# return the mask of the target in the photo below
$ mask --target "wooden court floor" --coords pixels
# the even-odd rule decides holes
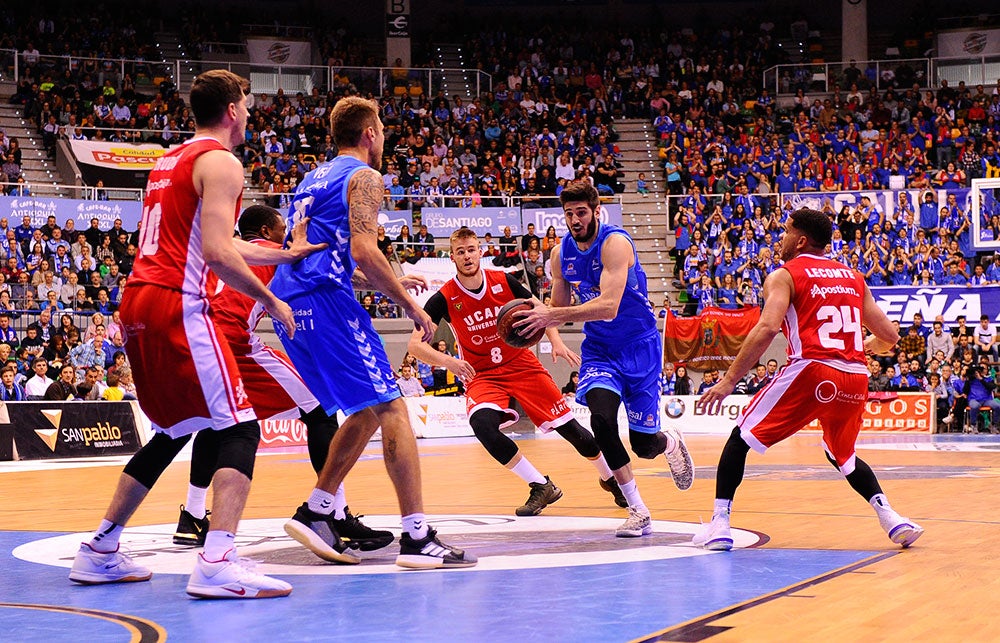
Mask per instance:
[[[633,640],[806,641],[991,641],[1000,640],[1000,560],[995,549],[1000,535],[1000,518],[993,513],[1000,486],[1000,443],[984,439],[932,448],[929,436],[863,435],[858,454],[874,467],[893,506],[927,530],[916,546],[901,552],[882,532],[871,510],[824,459],[817,433],[801,433],[762,456],[751,452],[746,477],[734,502],[733,526],[765,534],[764,550],[853,550],[871,552],[864,565],[840,570],[704,614],[685,623],[649,623],[647,635]],[[106,506],[121,466],[24,471],[0,469],[0,531],[84,532],[94,528]],[[420,445],[427,514],[509,514],[527,498],[525,484],[491,460],[475,441],[421,440]],[[725,436],[693,435],[687,440],[699,473],[692,489],[682,493],[673,487],[663,461],[633,460],[641,492],[655,519],[696,524],[711,517],[715,467]],[[518,440],[523,453],[566,492],[562,499],[545,510],[545,516],[625,517],[597,486],[596,471],[561,440],[546,438]],[[289,517],[311,488],[314,478],[305,453],[289,452],[260,456],[244,519]],[[394,514],[399,512],[375,442],[347,479],[348,502],[355,514]],[[186,489],[187,462],[177,461],[166,472],[130,524],[174,523]],[[0,569],[11,561],[10,550],[0,553]],[[695,577],[685,582],[702,585],[716,580]]]

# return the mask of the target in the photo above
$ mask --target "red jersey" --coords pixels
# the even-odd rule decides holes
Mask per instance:
[[[537,359],[529,349],[511,347],[500,338],[496,330],[496,316],[501,307],[516,297],[508,286],[506,272],[483,269],[484,285],[479,293],[471,293],[454,278],[445,283],[439,291],[445,300],[450,324],[458,342],[460,358],[470,363],[477,373],[492,371],[503,368],[515,373],[527,363],[537,363]]]
[[[130,286],[149,284],[206,298],[215,291],[216,276],[212,273],[204,259],[201,244],[201,200],[193,185],[193,166],[199,156],[214,149],[228,151],[218,140],[199,136],[170,151],[157,161],[149,177],[143,211],[138,253],[129,281]],[[239,199],[232,216],[234,225],[240,209]]]
[[[216,293],[211,302],[211,308],[214,314],[214,320],[217,328],[234,349],[245,347],[249,350],[250,344],[250,333],[254,331],[265,313],[262,307],[255,300],[227,285],[219,280]],[[273,264],[263,266],[250,266],[251,271],[266,285],[270,282],[276,270]],[[249,242],[269,248],[281,249],[280,245],[269,240],[257,238]]]
[[[815,255],[800,255],[782,265],[791,275],[794,286],[794,294],[781,326],[788,341],[788,359],[802,359],[820,362],[843,371],[867,374],[863,343],[862,316],[865,288],[864,278],[861,274],[837,262]]]

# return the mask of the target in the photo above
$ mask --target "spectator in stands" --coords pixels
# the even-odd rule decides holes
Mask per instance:
[[[980,318],[980,323],[973,330],[973,337],[975,349],[979,356],[987,356],[996,362],[998,359],[998,339],[996,327],[991,322],[989,316],[984,314]]]
[[[11,320],[10,315],[0,310],[0,344],[8,345],[12,349],[16,349],[19,345],[19,340],[16,332],[10,325]]]
[[[48,362],[43,358],[37,356],[31,364],[32,372],[35,374],[27,380],[24,386],[27,399],[32,400],[39,400],[44,399],[45,394],[49,387],[54,381],[47,376],[48,368]]]
[[[692,395],[692,382],[689,376],[685,365],[681,364],[676,367],[676,372],[675,376],[676,382],[674,386],[674,391],[675,395]]]
[[[17,368],[6,361],[0,372],[0,383],[3,383],[0,387],[0,400],[5,402],[12,401],[23,401],[27,399],[27,395],[25,391],[15,380],[17,373]]]
[[[75,383],[76,380],[74,367],[70,364],[64,364],[60,372],[59,378],[54,382],[48,386],[43,396],[43,400],[58,401],[63,401],[75,399],[79,396]]]

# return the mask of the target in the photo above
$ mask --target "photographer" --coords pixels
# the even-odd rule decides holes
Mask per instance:
[[[990,409],[992,413],[989,427],[990,433],[997,434],[1000,423],[1000,401],[995,398],[993,394],[996,388],[996,384],[991,378],[987,377],[985,365],[972,365],[967,368],[963,392],[969,411],[968,425],[974,432],[978,432],[978,416],[980,409]]]

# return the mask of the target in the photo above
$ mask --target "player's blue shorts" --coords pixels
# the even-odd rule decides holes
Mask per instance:
[[[593,388],[601,388],[613,391],[621,397],[626,410],[630,429],[644,433],[656,433],[659,429],[659,380],[662,359],[662,349],[660,335],[654,332],[642,339],[609,346],[585,337],[581,347],[582,362],[579,375],[576,398],[585,401],[587,391]]]
[[[286,300],[293,311],[296,324],[295,338],[289,339],[280,324],[275,323],[275,329],[287,354],[310,390],[329,415],[341,410],[347,415],[401,397],[394,373],[379,336],[373,327],[371,318],[355,299],[353,293],[333,288],[320,288],[306,295]]]

